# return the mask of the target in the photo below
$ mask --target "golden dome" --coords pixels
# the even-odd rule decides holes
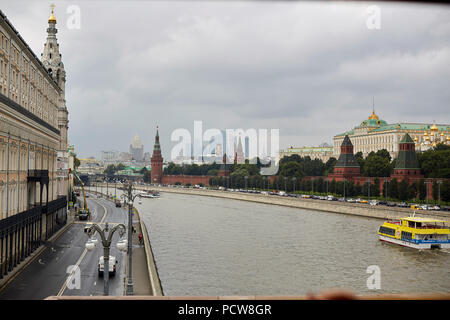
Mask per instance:
[[[444,136],[444,134],[445,133],[441,132],[440,136]]]
[[[379,118],[374,112],[374,110],[371,115],[370,115],[368,119],[371,120],[379,120]]]
[[[428,134],[425,130],[424,135],[424,136],[428,136]]]
[[[417,142],[418,140],[417,136],[416,138],[415,136],[414,141]]]
[[[430,141],[430,138],[428,136],[424,139],[427,141]]]
[[[446,138],[446,141],[450,141],[450,137],[448,135]]]
[[[55,5],[53,4],[52,3],[51,8],[52,8],[51,15],[48,20],[49,23],[56,23],[56,18],[54,16],[54,9]]]
[[[433,136],[434,136],[434,132],[431,132],[430,135]]]
[[[433,124],[430,128],[430,130],[434,131],[438,131],[438,126],[437,128],[436,124]]]

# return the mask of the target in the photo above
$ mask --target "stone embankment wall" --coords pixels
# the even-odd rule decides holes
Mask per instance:
[[[225,198],[246,201],[297,208],[307,209],[354,215],[382,219],[390,218],[391,219],[400,218],[411,215],[414,212],[409,208],[402,208],[382,206],[372,206],[368,204],[354,203],[309,199],[305,199],[268,195],[254,194],[214,190],[210,190],[186,188],[151,187],[152,190],[156,190],[160,192],[167,192],[185,194]],[[417,210],[415,216],[432,217],[450,222],[450,213],[441,211],[431,211]]]

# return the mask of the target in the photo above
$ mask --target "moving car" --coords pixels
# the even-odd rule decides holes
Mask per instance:
[[[116,274],[116,270],[117,268],[118,262],[114,256],[109,256],[109,274],[113,276]],[[98,270],[98,272],[99,276],[103,276],[104,270],[104,257],[103,255],[99,257]]]

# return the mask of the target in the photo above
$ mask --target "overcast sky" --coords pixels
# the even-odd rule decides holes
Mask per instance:
[[[101,149],[127,151],[133,137],[138,133],[146,151],[152,151],[156,126],[159,125],[163,155],[166,159],[175,143],[170,141],[171,132],[178,128],[186,128],[193,133],[194,120],[203,120],[203,128],[280,129],[280,147],[317,145],[323,142],[332,143],[333,136],[351,129],[370,115],[374,95],[376,113],[388,123],[403,122],[450,123],[450,6],[375,3],[245,2],[163,1],[74,1],[54,1],[60,47],[67,74],[66,99],[69,112],[69,139],[79,157],[100,156]],[[51,1],[0,1],[1,9],[38,56],[43,52]],[[72,16],[66,12],[69,5],[77,5],[80,10],[80,29],[69,29],[66,22]],[[380,9],[380,29],[368,29],[366,21],[372,17],[367,10],[374,3]]]

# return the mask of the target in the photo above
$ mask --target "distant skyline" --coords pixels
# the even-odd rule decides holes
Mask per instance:
[[[381,3],[275,2],[134,1],[56,1],[55,12],[58,42],[67,74],[66,100],[69,113],[69,140],[80,158],[101,157],[101,151],[114,150],[128,152],[131,139],[138,133],[147,152],[152,152],[157,124],[159,129],[163,157],[167,160],[175,143],[170,141],[172,130],[183,128],[193,132],[194,120],[202,120],[205,128],[280,129],[280,148],[308,146],[317,146],[324,142],[331,144],[334,135],[350,130],[370,115],[374,96],[376,114],[386,122],[450,123],[450,92],[448,88],[450,77],[450,6]],[[39,58],[43,51],[51,1],[22,1],[2,1],[1,9]],[[380,9],[380,29],[369,29],[366,24],[369,15],[366,8],[374,4]],[[80,29],[69,29],[67,8],[75,4],[80,10]]]

